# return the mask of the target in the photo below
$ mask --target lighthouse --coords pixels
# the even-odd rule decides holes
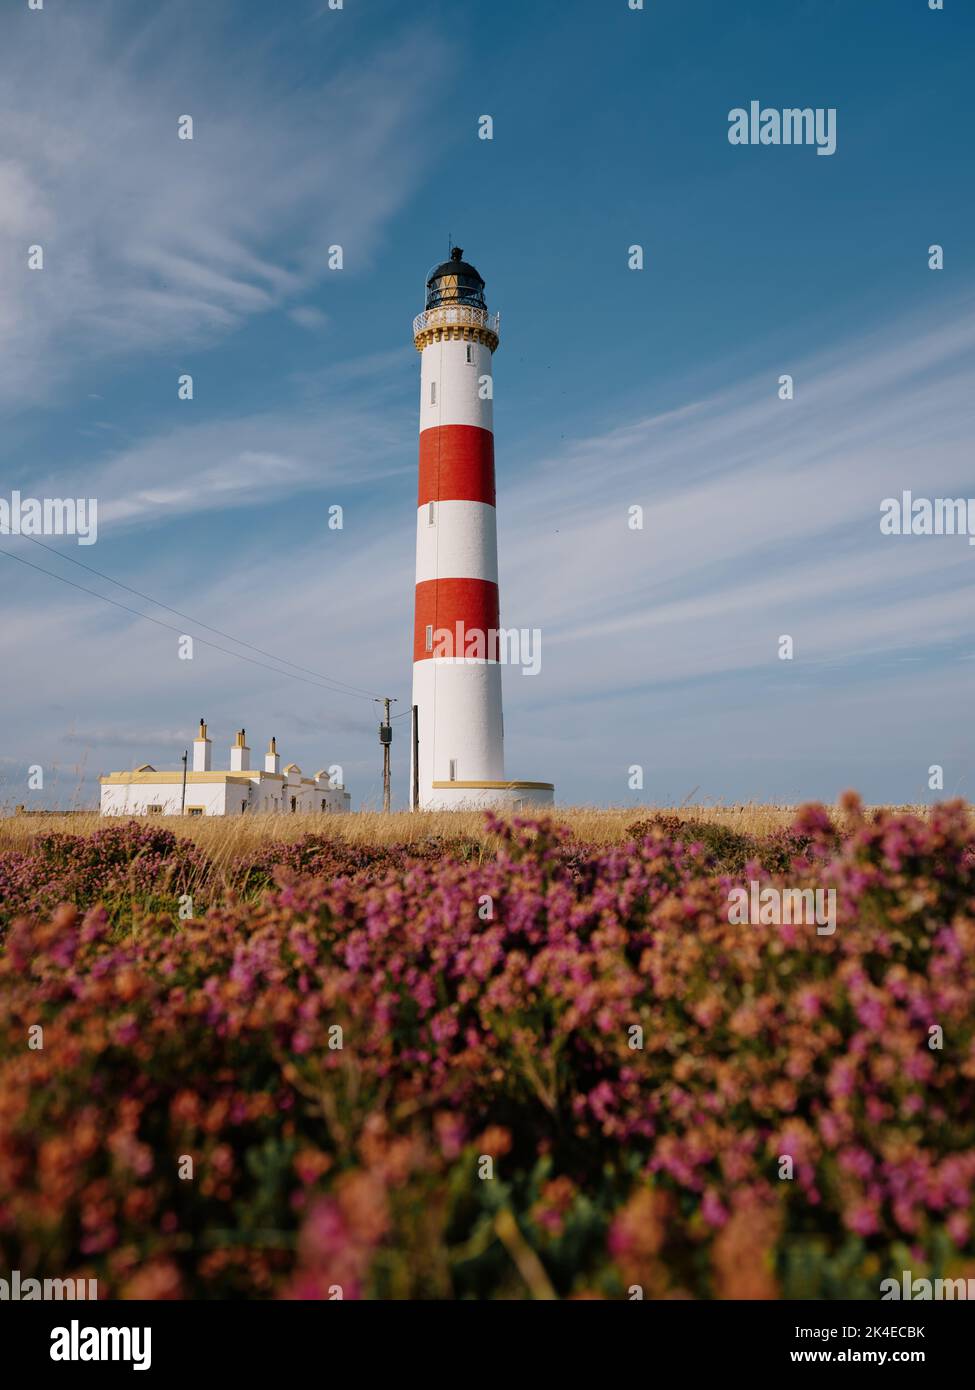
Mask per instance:
[[[411,761],[411,805],[424,809],[551,804],[555,793],[552,783],[507,780],[505,774],[501,663],[508,648],[500,623],[493,426],[493,357],[500,340],[500,315],[488,311],[482,277],[458,247],[427,278],[425,308],[413,321],[414,342],[421,360],[413,679],[414,733]]]

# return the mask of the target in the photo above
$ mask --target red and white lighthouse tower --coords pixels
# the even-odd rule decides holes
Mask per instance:
[[[508,781],[504,773],[500,630],[493,430],[493,354],[499,343],[499,315],[489,313],[484,296],[484,280],[455,247],[448,261],[434,269],[427,281],[425,310],[414,321],[414,343],[421,356],[421,376],[413,684],[413,703],[417,710],[417,745],[410,774],[416,806],[425,809],[552,802],[554,791],[551,783]]]

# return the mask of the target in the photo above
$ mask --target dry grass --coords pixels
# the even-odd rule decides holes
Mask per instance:
[[[369,810],[345,815],[297,814],[230,817],[152,817],[168,828],[198,844],[218,865],[272,841],[294,841],[310,833],[354,844],[415,844],[433,838],[465,838],[486,843],[492,838],[486,831],[483,813],[477,811],[397,812],[387,815]],[[641,805],[611,808],[557,806],[553,814],[557,822],[570,828],[575,838],[584,843],[609,844],[625,841],[627,826],[656,815],[676,814],[685,820],[716,824],[759,837],[790,823],[795,807],[750,803],[725,806],[687,806],[670,808]],[[37,834],[53,830],[84,835],[111,823],[94,811],[66,814],[0,816],[0,849],[27,849]],[[927,807],[919,805],[891,808],[925,815]]]

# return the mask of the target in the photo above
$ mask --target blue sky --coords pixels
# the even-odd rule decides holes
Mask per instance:
[[[881,537],[880,500],[910,487],[917,496],[972,496],[973,303],[970,66],[975,20],[960,0],[932,13],[924,0],[650,1],[637,13],[622,0],[492,0],[492,4],[347,2],[133,4],[47,0],[42,12],[5,6],[0,36],[0,495],[98,497],[98,544],[45,543],[255,646],[409,706],[418,365],[410,334],[426,274],[454,238],[480,270],[503,327],[495,374],[502,622],[543,631],[541,674],[504,673],[508,775],[554,780],[562,802],[830,799],[854,785],[870,800],[929,800],[928,766],[943,764],[946,793],[973,795],[973,549],[960,537]],[[173,634],[0,557],[4,652],[0,684],[0,802],[95,799],[97,773],[142,763],[173,767],[204,713],[220,759],[241,724],[258,754],[269,734],[306,770],[340,762],[357,806],[380,797],[376,707],[366,698],[319,689],[197,645],[193,662],[179,661]],[[836,107],[838,150],[729,145],[728,112],[755,99],[767,107]],[[202,637],[210,635],[17,538],[2,537],[0,547]],[[397,801],[406,802],[406,719],[393,746]],[[44,272],[26,271],[28,245],[45,246]],[[31,764],[45,767],[45,792],[26,791]],[[176,140],[177,117],[193,115],[194,141]],[[182,372],[194,375],[194,401],[176,399]],[[945,246],[945,270],[928,270],[930,244]],[[778,660],[779,635],[794,637],[795,660]],[[777,398],[781,374],[794,375],[795,400]],[[344,270],[328,270],[327,247],[343,246]],[[344,506],[344,530],[328,530],[328,507]],[[627,268],[630,245],[644,246],[644,270]],[[644,507],[644,530],[627,529],[631,505]],[[483,113],[494,118],[494,140],[476,138]],[[644,767],[643,793],[628,788],[631,765]]]

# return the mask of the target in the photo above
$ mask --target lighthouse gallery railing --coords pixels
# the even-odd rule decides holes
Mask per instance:
[[[484,328],[498,335],[500,327],[500,313],[493,313],[468,305],[457,304],[441,306],[424,311],[415,317],[413,323],[414,336],[426,329],[444,326],[464,326]]]

